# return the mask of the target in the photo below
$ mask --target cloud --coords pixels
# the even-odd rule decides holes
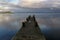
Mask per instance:
[[[17,4],[17,7],[16,5],[4,2],[0,2],[0,12],[3,11],[10,11],[14,9],[17,10],[15,9],[19,8]]]
[[[16,4],[22,7],[29,8],[60,8],[60,0],[0,0],[0,3],[3,2],[14,4]]]
[[[50,7],[48,8],[52,7],[56,8],[60,8],[60,0],[21,0],[19,4],[21,7],[34,8],[45,8]]]
[[[4,2],[8,3],[17,4],[19,0],[0,0],[0,2]]]
[[[20,2],[20,6],[25,7],[33,8],[37,8],[44,7],[47,0],[23,0]]]

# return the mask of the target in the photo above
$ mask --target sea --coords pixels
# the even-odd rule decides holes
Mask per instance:
[[[11,40],[18,31],[19,30],[20,30],[22,26],[22,22],[27,20],[26,19],[30,14],[31,16],[35,15],[35,17],[40,29],[41,29],[41,31],[44,35],[46,39],[47,40],[60,40],[60,13],[0,13],[0,40]]]

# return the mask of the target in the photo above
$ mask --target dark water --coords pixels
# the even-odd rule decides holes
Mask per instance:
[[[3,22],[0,22],[0,40],[11,40],[11,39],[21,27],[22,23],[22,21],[24,21],[26,17],[28,17],[30,15],[35,15],[37,21],[40,28],[42,32],[45,36],[47,40],[60,40],[60,13],[15,13],[11,14],[0,14],[0,16],[3,15],[2,17],[3,17]],[[4,18],[7,17],[9,17],[9,20],[5,20]],[[0,19],[1,19],[1,18],[0,17]]]

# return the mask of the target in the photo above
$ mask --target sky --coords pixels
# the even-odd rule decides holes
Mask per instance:
[[[50,7],[54,7],[59,8],[60,6],[60,1],[58,0],[22,0],[20,4],[22,5],[19,5],[23,7],[36,8],[43,8]]]
[[[0,0],[0,2],[8,2],[13,4],[17,4],[18,2],[18,0]]]
[[[32,10],[30,10],[30,9],[34,8],[33,10],[36,11],[39,11],[42,10],[42,11],[50,11],[51,10],[52,11],[53,10],[53,12],[58,11],[60,12],[59,10],[60,10],[60,0],[0,0],[0,11],[3,11],[1,10],[1,7],[2,9],[7,9],[7,10],[13,9],[17,11],[18,10],[18,11],[32,11]],[[44,8],[48,10],[43,10],[39,8]],[[28,9],[27,10],[26,9],[22,9],[22,8],[30,8],[29,10]],[[5,6],[2,7],[3,4],[3,2]],[[37,9],[36,10],[34,10],[35,8],[38,8],[38,10]],[[20,8],[20,9],[17,9],[17,8]],[[9,3],[9,4],[8,4]],[[22,8],[21,7],[22,7]],[[49,8],[49,9],[48,9]],[[20,10],[21,9],[21,10]],[[56,9],[56,10],[55,10]]]
[[[22,7],[35,8],[42,8],[51,7],[60,8],[60,0],[0,0],[0,2],[6,2],[14,4],[16,4]]]

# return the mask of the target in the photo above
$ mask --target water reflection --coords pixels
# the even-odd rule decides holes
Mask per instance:
[[[44,34],[50,37],[51,38],[50,36],[52,36],[52,34],[56,33],[57,31],[58,28],[60,29],[59,27],[60,25],[60,14],[59,13],[55,14],[57,13],[15,13],[9,14],[11,13],[7,14],[2,14],[1,12],[0,17],[0,33],[1,37],[0,35],[0,40],[6,40],[4,39],[9,40],[10,40],[13,35],[20,29],[22,25],[22,21],[25,21],[25,18],[29,16],[30,15],[35,15],[37,21],[39,25],[39,26]],[[57,29],[55,29],[53,28],[57,28]],[[55,30],[56,30],[56,32],[54,31]],[[52,33],[53,31],[54,33]],[[59,33],[60,33],[60,32],[59,31]]]

